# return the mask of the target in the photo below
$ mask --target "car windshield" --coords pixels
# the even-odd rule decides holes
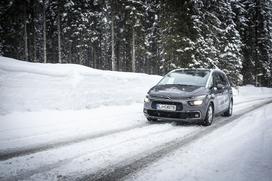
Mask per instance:
[[[167,74],[158,84],[159,85],[173,84],[186,85],[201,86],[205,86],[208,78],[209,76],[209,72],[211,71],[205,70],[178,70]]]

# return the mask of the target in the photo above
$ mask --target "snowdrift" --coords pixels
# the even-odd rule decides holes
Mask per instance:
[[[29,111],[52,110],[71,110],[88,109],[101,106],[110,105],[125,105],[142,102],[145,95],[149,88],[155,84],[161,77],[138,73],[113,72],[94,69],[79,65],[71,64],[51,64],[31,63],[4,57],[0,57],[0,113],[4,114],[16,111]]]
[[[136,103],[142,103],[144,97],[148,90],[160,80],[162,76],[157,76],[138,73],[116,72],[99,70],[79,65],[71,64],[46,64],[26,62],[0,56],[0,114],[7,114],[15,111],[24,112],[29,112],[45,110],[78,110],[89,109],[103,106],[130,105]],[[238,102],[251,97],[267,97],[267,95],[272,95],[272,89],[268,88],[257,88],[251,85],[233,89],[235,98],[233,102]]]

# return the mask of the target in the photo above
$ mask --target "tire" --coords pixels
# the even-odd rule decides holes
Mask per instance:
[[[229,106],[227,110],[223,113],[223,117],[224,116],[228,117],[232,115],[233,109],[233,100],[231,100],[229,104]]]
[[[203,122],[203,125],[206,126],[210,126],[212,124],[214,117],[214,110],[212,104],[209,104],[207,111],[206,116]]]

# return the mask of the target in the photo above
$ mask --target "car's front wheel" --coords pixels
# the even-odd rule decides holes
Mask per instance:
[[[212,104],[209,104],[207,111],[206,116],[203,123],[204,126],[208,126],[212,124],[214,117],[214,110]]]

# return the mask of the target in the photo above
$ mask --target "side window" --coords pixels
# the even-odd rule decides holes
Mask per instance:
[[[223,75],[223,80],[224,78],[225,85],[229,87],[230,85],[227,77],[224,73]]]
[[[223,84],[221,76],[217,73],[214,73],[213,76],[213,85],[215,86],[219,84]]]
[[[225,77],[224,74],[220,73],[219,72],[220,81],[221,79],[221,84],[224,84],[222,85],[227,86],[227,82]]]

